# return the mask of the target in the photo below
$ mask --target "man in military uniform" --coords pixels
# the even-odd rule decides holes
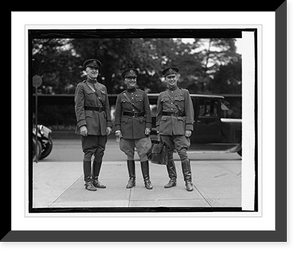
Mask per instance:
[[[107,140],[107,134],[108,136],[112,129],[110,110],[106,86],[97,81],[100,69],[102,65],[100,61],[96,59],[90,59],[85,61],[83,65],[87,74],[87,79],[77,85],[75,93],[75,111],[77,122],[75,133],[81,135],[82,143],[82,147],[84,155],[83,162],[83,170],[84,174],[85,188],[90,191],[96,191],[96,188],[106,188],[106,186],[101,184],[98,179]],[[92,155],[94,155],[93,166],[93,170],[91,164]]]
[[[122,76],[127,87],[127,89],[118,95],[116,103],[115,120],[115,127],[116,131],[115,134],[120,137],[120,148],[127,156],[127,165],[129,176],[129,180],[126,188],[131,188],[135,186],[135,181],[136,177],[135,172],[134,152],[136,147],[136,149],[140,159],[141,168],[145,186],[148,190],[153,188],[150,180],[149,171],[149,163],[147,153],[151,147],[151,140],[149,136],[150,134],[152,123],[149,102],[146,92],[143,91],[137,88],[137,79],[138,71],[135,69],[128,69],[122,72]]]
[[[167,85],[167,89],[159,94],[157,105],[157,110],[156,127],[160,138],[167,146],[168,150],[167,170],[170,180],[164,187],[168,188],[176,186],[177,175],[173,157],[174,148],[176,149],[181,161],[182,170],[187,191],[192,191],[193,189],[190,161],[187,155],[187,151],[190,146],[190,137],[193,131],[194,113],[192,102],[188,90],[177,87],[177,83],[179,78],[179,69],[175,67],[163,69],[162,74],[165,78],[165,81]]]

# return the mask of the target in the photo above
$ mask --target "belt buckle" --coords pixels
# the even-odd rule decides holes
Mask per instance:
[[[133,112],[133,117],[136,117],[134,118],[138,117],[138,113],[137,112]]]

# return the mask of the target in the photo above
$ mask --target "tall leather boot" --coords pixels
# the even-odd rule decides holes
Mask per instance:
[[[93,163],[93,183],[94,187],[99,188],[106,188],[106,186],[101,184],[100,183],[98,180],[98,175],[99,177],[100,169],[102,164],[102,160],[101,162],[98,162],[94,160]]]
[[[153,187],[150,180],[149,171],[149,162],[148,160],[146,161],[141,162],[141,167],[142,173],[144,180],[144,182],[146,189],[152,189]]]
[[[181,162],[182,165],[182,169],[185,182],[187,192],[188,191],[193,191],[192,177],[191,170],[190,162],[188,159]]]
[[[85,182],[85,188],[90,191],[95,191],[98,190],[94,187],[93,182],[91,171],[91,161],[83,161],[84,180]]]
[[[165,188],[170,188],[176,186],[176,182],[177,176],[176,169],[175,165],[174,160],[169,160],[167,163],[167,169],[168,175],[170,179],[168,183],[163,187]]]
[[[131,188],[135,186],[135,164],[134,160],[127,160],[127,165],[129,176],[128,185],[127,183],[126,188]]]

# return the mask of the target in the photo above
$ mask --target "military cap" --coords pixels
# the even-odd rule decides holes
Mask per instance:
[[[132,68],[128,69],[127,69],[122,72],[122,76],[123,78],[130,77],[137,77],[138,71],[136,69]]]
[[[169,67],[171,68],[167,68],[162,71],[162,75],[165,76],[167,76],[173,74],[177,74],[179,71],[180,70],[176,67]]]
[[[102,64],[99,60],[95,59],[90,59],[86,60],[83,64],[83,65],[86,70],[86,67],[93,67],[99,69],[101,69],[99,68],[103,65]]]

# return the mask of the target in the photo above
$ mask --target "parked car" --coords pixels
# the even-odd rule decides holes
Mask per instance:
[[[242,132],[241,99],[241,95],[232,95],[228,96],[213,95],[191,94],[194,108],[194,130],[191,137],[191,149],[205,151],[221,151],[236,152],[240,155],[242,155]],[[39,105],[55,103],[59,105],[74,105],[74,95],[44,95],[39,97]],[[156,116],[158,93],[154,94],[148,94],[152,116],[153,130],[156,126]],[[114,123],[115,102],[116,104],[117,94],[110,94],[108,96],[111,108],[111,118]],[[152,140],[156,140],[156,133],[154,130],[151,135]],[[110,135],[114,137],[114,132]],[[72,117],[74,119],[73,114]]]
[[[194,106],[194,130],[191,137],[191,148],[196,150],[207,151],[221,151],[236,152],[242,157],[242,120],[239,118],[240,114],[233,111],[230,107],[229,103],[225,100],[224,96],[212,95],[191,94],[191,98]],[[157,102],[158,94],[148,94],[152,116],[152,125],[153,131],[151,135],[152,140],[156,140],[156,124]]]
[[[33,148],[33,153],[32,158],[33,156],[33,161],[37,161],[46,158],[51,152],[53,147],[53,143],[51,135],[52,130],[43,125],[37,125],[37,130],[35,126],[33,127],[33,131],[32,135],[33,143],[32,150]],[[37,141],[36,138],[36,129],[37,131]]]

